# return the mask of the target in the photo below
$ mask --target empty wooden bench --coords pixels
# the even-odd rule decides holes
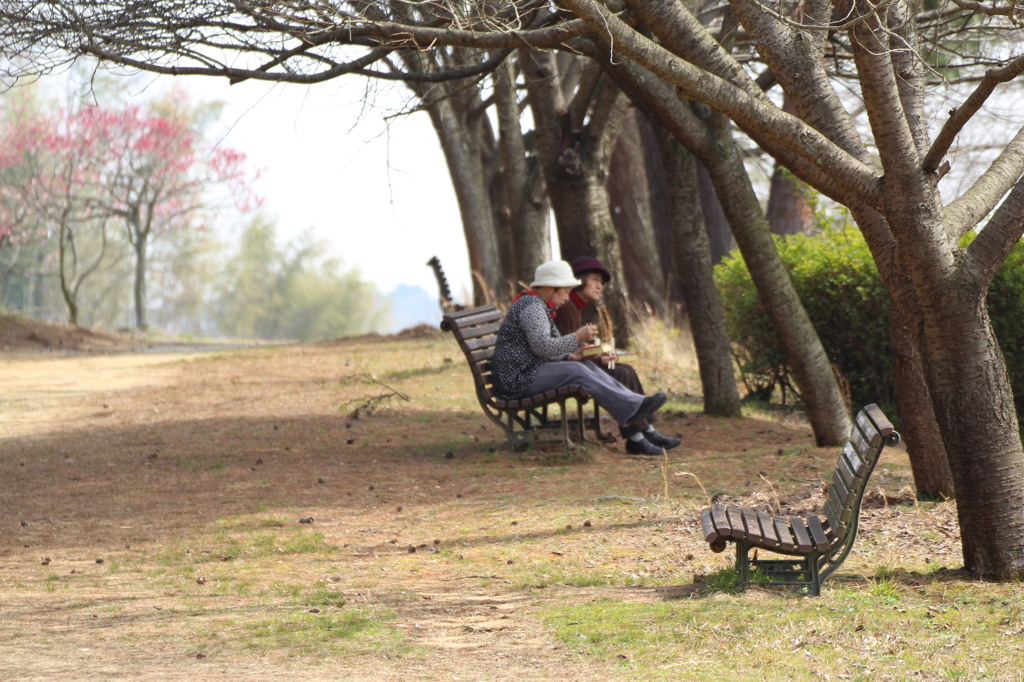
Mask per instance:
[[[441,328],[453,334],[465,356],[473,376],[477,398],[485,414],[505,431],[510,448],[519,449],[533,442],[560,440],[566,445],[583,441],[586,428],[593,428],[597,437],[601,439],[600,418],[596,401],[592,402],[594,408],[592,417],[584,416],[584,406],[592,397],[582,386],[571,385],[515,400],[504,400],[494,393],[490,364],[497,338],[496,334],[504,314],[493,306],[483,306],[442,315]],[[552,406],[558,406],[558,416],[553,414]],[[569,402],[575,403],[575,410],[569,410]]]
[[[766,511],[729,505],[714,504],[703,511],[701,520],[704,537],[714,552],[722,552],[730,541],[736,544],[736,567],[740,589],[745,588],[749,582],[806,587],[811,594],[819,596],[822,583],[846,560],[856,538],[860,508],[867,483],[884,447],[899,444],[900,436],[878,406],[871,403],[858,412],[849,440],[845,443],[828,487],[828,498],[820,516],[776,516]],[[788,559],[765,559],[748,556],[752,548],[792,557]]]

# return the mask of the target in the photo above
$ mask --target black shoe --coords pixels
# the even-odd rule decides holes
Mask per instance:
[[[670,437],[653,430],[645,430],[643,433],[645,439],[656,446],[668,450],[675,448],[681,444],[681,439],[676,437]]]
[[[664,450],[650,442],[645,437],[638,440],[626,440],[626,453],[632,455],[660,456],[664,454]]]
[[[623,426],[627,427],[635,424],[643,420],[663,406],[667,399],[666,394],[660,392],[653,395],[645,397],[636,412]]]

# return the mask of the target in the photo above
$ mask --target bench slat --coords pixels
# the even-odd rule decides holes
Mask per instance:
[[[746,535],[743,521],[741,508],[729,504],[726,508],[726,514],[728,518],[732,536],[738,538],[742,538]]]
[[[844,509],[852,505],[854,495],[852,490],[846,484],[841,474],[837,471],[833,473],[833,480],[831,485],[835,487],[836,494]]]
[[[843,448],[842,454],[854,475],[859,478],[864,478],[868,468],[867,464],[863,457],[856,451],[851,443],[847,442]]]
[[[845,534],[846,526],[842,521],[840,511],[834,507],[834,502],[830,499],[825,503],[824,510],[830,528],[836,537],[842,538]]]
[[[789,517],[789,524],[792,530],[797,543],[797,550],[803,553],[810,553],[814,548],[809,531],[804,520],[799,517]]]
[[[742,513],[746,537],[757,540],[762,540],[762,531],[755,510],[748,508],[743,508]]]
[[[879,407],[875,403],[867,406],[862,410],[872,421],[883,438],[886,438],[895,432],[895,428],[889,419],[884,415]]]
[[[765,511],[758,511],[758,518],[762,535],[770,547],[777,547],[780,545],[779,537],[775,528],[773,516]]]
[[[871,448],[876,448],[882,445],[883,437],[869,417],[862,409],[857,413],[855,421],[857,426],[861,431],[866,441]]]
[[[477,351],[482,349],[495,348],[497,337],[494,335],[490,335],[463,341],[464,351]]]
[[[490,324],[469,328],[459,328],[458,333],[462,340],[468,341],[469,340],[496,334],[500,326],[500,322],[495,322]]]
[[[467,354],[467,358],[472,366],[483,361],[488,360],[493,357],[494,351],[494,347],[490,347],[479,350],[477,350]]]
[[[496,320],[500,320],[504,314],[499,310],[492,306],[483,306],[466,310],[446,314],[442,316],[442,328],[446,330],[453,331],[459,329],[487,323]]]
[[[812,541],[814,542],[815,546],[818,551],[826,551],[831,545],[830,541],[818,517],[812,515],[806,518],[807,527],[810,532]]]
[[[847,487],[852,489],[855,485],[856,477],[852,471],[845,457],[839,456],[834,475],[840,475]]]
[[[793,536],[786,517],[774,517],[774,523],[779,539],[781,549],[788,551],[792,551],[796,549],[797,543]]]
[[[852,511],[852,506],[849,502],[848,497],[844,498],[834,483],[829,485],[829,501],[834,505],[834,509],[839,515],[840,520],[845,526],[849,522]]]
[[[712,510],[709,508],[705,508],[702,512],[701,519],[701,523],[705,541],[709,543],[713,542],[721,536],[715,527],[712,517]]]
[[[731,527],[724,506],[716,503],[712,508],[712,517],[718,533],[723,537],[732,537]]]

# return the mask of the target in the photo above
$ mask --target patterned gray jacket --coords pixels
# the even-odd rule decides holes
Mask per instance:
[[[492,374],[496,394],[503,399],[518,399],[527,395],[539,368],[545,362],[562,360],[580,346],[574,334],[561,335],[554,322],[553,312],[541,298],[535,295],[525,294],[513,302],[498,330],[495,350],[491,360]]]

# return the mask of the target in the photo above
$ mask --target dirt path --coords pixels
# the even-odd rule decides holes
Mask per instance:
[[[556,639],[542,618],[547,603],[597,599],[596,590],[548,584],[540,592],[521,589],[522,571],[508,556],[539,561],[580,552],[572,536],[557,537],[559,522],[532,508],[534,496],[567,481],[537,482],[536,464],[504,465],[492,455],[498,434],[470,409],[440,407],[432,396],[465,378],[456,367],[437,366],[437,380],[388,379],[411,397],[412,405],[353,423],[338,407],[369,389],[357,379],[365,370],[334,346],[197,353],[15,354],[0,357],[0,477],[5,481],[0,506],[6,529],[0,544],[0,679],[311,679],[611,679],[623,675],[613,667],[585,661]],[[254,649],[231,631],[295,606],[276,586],[287,580],[308,590],[326,584],[343,596],[346,609],[367,609],[401,640],[404,653],[377,655],[364,648],[354,656],[294,653],[294,645],[273,644]],[[268,562],[250,547],[231,566],[178,563],[222,541],[216,529],[250,523],[284,533],[307,514],[326,543],[343,549],[327,561],[300,556],[292,563]],[[605,472],[587,465],[572,471],[582,489],[600,493]],[[657,599],[649,590],[603,590],[601,598]],[[627,462],[628,469],[649,476],[650,466]],[[523,519],[508,535],[508,515]],[[429,541],[445,553],[431,556]],[[515,549],[522,541],[542,546]],[[448,463],[439,453],[455,451]]]

